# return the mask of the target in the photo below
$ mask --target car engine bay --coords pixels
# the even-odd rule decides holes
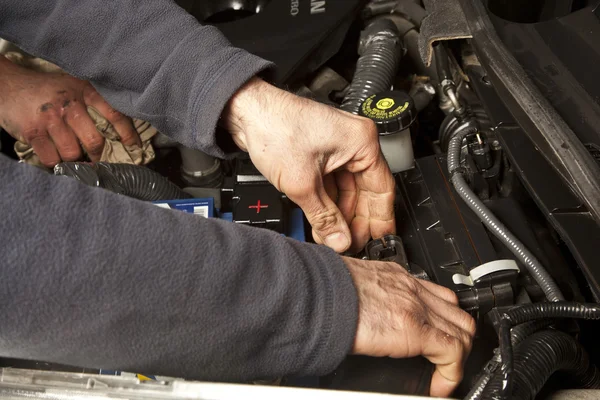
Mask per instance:
[[[600,276],[595,249],[600,243],[600,226],[592,203],[578,180],[568,180],[570,170],[533,118],[542,114],[520,106],[517,85],[506,85],[506,77],[514,72],[501,70],[489,54],[493,47],[474,32],[463,36],[460,31],[471,22],[502,33],[496,46],[513,55],[534,84],[542,87],[538,97],[550,99],[551,112],[566,121],[598,169],[600,135],[588,126],[600,113],[598,80],[585,86],[589,119],[580,126],[549,81],[560,79],[534,56],[541,50],[528,29],[538,28],[541,36],[561,22],[563,29],[572,20],[599,24],[594,1],[569,1],[566,10],[560,1],[540,0],[527,7],[516,1],[354,0],[234,0],[181,0],[176,2],[202,22],[217,25],[233,44],[272,61],[279,67],[270,81],[295,93],[372,120],[378,129],[382,151],[395,177],[397,234],[371,241],[356,258],[397,262],[418,278],[429,280],[456,292],[462,308],[477,320],[477,337],[455,397],[470,399],[518,399],[575,398],[577,392],[559,392],[568,389],[600,389],[600,348],[596,339],[600,314]],[[163,206],[276,231],[291,237],[312,242],[309,226],[301,211],[263,177],[244,154],[234,160],[221,160],[185,147],[160,134],[153,139],[157,159],[146,167],[116,164],[60,163],[53,173]],[[433,366],[423,358],[398,360],[351,356],[329,377],[281,380],[281,385],[427,396]],[[0,367],[53,369],[49,364],[0,360]],[[589,62],[600,55],[600,42],[593,43],[583,53]],[[522,49],[528,39],[535,50],[526,54]],[[473,21],[476,10],[485,10],[485,18]],[[576,93],[569,104],[586,103]],[[471,1],[482,7],[468,8]],[[568,147],[568,137],[560,142]]]

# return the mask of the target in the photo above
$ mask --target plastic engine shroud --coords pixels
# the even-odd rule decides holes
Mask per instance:
[[[217,26],[234,45],[275,63],[277,67],[272,78],[275,83],[283,83],[298,77],[303,77],[317,69],[338,52],[350,26],[367,0],[235,0],[175,0],[178,4],[192,14],[201,22]]]

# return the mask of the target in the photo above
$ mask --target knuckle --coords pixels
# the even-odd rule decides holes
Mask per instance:
[[[466,333],[462,333],[461,336],[461,338],[466,350],[470,351],[472,346],[473,339],[470,335]]]
[[[112,122],[124,122],[128,120],[129,119],[125,115],[118,111],[112,108],[109,108],[107,118]]]
[[[378,134],[375,122],[367,118],[361,118],[360,127],[361,132],[364,136],[364,134],[375,137],[378,137]]]
[[[445,287],[442,287],[442,291],[447,299],[449,300],[449,302],[455,305],[458,305],[459,303],[459,299],[456,293],[453,291]]]
[[[473,337],[471,335],[467,334],[466,336],[466,340],[465,344],[466,343],[470,352],[471,349],[473,344]]]
[[[448,334],[443,337],[445,341],[445,345],[453,351],[454,357],[458,359],[458,360],[462,360],[463,355],[465,350],[465,345],[462,340],[457,337]]]
[[[411,276],[409,275],[405,275],[404,277],[406,289],[410,292],[414,294],[419,294],[421,291],[421,287],[419,283]]]
[[[104,142],[103,139],[97,137],[93,137],[87,141],[86,146],[87,150],[91,153],[95,154],[101,152],[104,146]]]
[[[337,214],[336,210],[329,209],[325,209],[314,214],[311,222],[314,229],[318,231],[327,231],[331,230],[335,228],[338,222]]]
[[[24,130],[23,136],[28,142],[32,142],[44,138],[48,136],[46,132],[42,130],[33,128],[35,129],[29,129],[25,131]]]
[[[317,189],[317,179],[311,176],[311,177],[302,178],[293,185],[285,188],[286,193],[293,201],[303,203],[308,203],[310,204]],[[277,180],[281,182],[281,177]]]
[[[86,101],[93,102],[97,100],[101,97],[97,91],[90,85],[86,85],[83,89],[84,100]]]
[[[452,334],[450,334],[441,330],[435,330],[434,340],[447,351],[448,354],[454,357],[463,351],[463,344],[461,340],[456,336],[460,336],[460,334],[455,332]]]
[[[476,332],[476,324],[474,319],[469,315],[465,313],[465,320],[466,318],[465,325],[465,329],[468,334],[469,334],[471,339],[475,336]]]
[[[416,301],[411,301],[405,308],[405,318],[408,320],[421,325],[429,326],[424,308],[421,304]]]

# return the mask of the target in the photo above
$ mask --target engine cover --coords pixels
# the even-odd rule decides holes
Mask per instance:
[[[283,83],[305,75],[321,66],[339,50],[350,25],[367,0],[176,0],[176,2],[203,23],[217,26],[234,45],[275,63],[277,67],[274,77],[275,83]]]

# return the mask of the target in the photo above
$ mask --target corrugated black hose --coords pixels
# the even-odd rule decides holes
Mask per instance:
[[[551,318],[569,318],[593,320],[600,320],[600,304],[585,304],[561,301],[559,302],[528,304],[506,311],[502,316],[499,332],[500,350],[502,363],[499,373],[502,377],[503,383],[498,392],[493,394],[493,399],[507,400],[512,398],[512,385],[514,374],[514,362],[511,339],[511,328],[524,323],[535,320]],[[487,398],[484,394],[483,398]]]
[[[572,384],[578,388],[595,389],[600,387],[600,373],[596,367],[590,363],[588,355],[577,341],[567,333],[550,330],[545,330],[533,334],[518,345],[514,355],[514,384],[510,399],[529,400],[535,397],[553,373],[560,371],[567,373]],[[498,371],[491,380],[483,395],[484,399],[498,399],[506,384],[505,376],[502,371]]]
[[[361,35],[359,50],[360,56],[354,76],[340,108],[343,110],[357,115],[363,102],[370,96],[390,89],[398,69],[403,50],[402,42],[399,36],[399,32],[394,23],[387,19],[379,19],[368,25]]]
[[[480,400],[488,384],[500,366],[501,364],[500,350],[495,348],[493,358],[487,363],[482,372],[478,377],[476,382],[465,397],[464,400]],[[556,321],[553,319],[541,319],[518,325],[512,328],[511,333],[511,342],[513,347],[515,347],[532,334],[542,329],[547,328]]]
[[[100,187],[130,197],[146,201],[150,201],[191,198],[191,196],[159,174],[145,167],[128,164],[117,164],[100,162],[96,163],[67,162],[56,165],[54,174],[72,177],[90,186]]]

